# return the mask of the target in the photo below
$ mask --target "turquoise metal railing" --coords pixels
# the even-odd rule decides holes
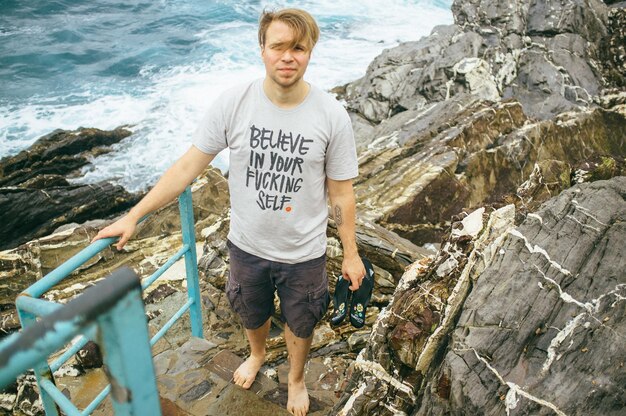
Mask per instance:
[[[203,338],[200,291],[199,286],[195,242],[192,200],[190,186],[178,197],[183,241],[183,247],[154,273],[143,282],[142,289],[146,288],[160,277],[171,265],[184,256],[185,260],[188,295],[187,301],[150,340],[150,345],[154,345],[174,324],[185,312],[190,311],[191,331],[193,336]],[[119,239],[115,237],[96,241],[66,261],[20,294],[16,301],[16,308],[22,327],[27,328],[34,324],[38,317],[45,316],[55,312],[62,306],[39,298],[77,268]],[[96,333],[95,327],[86,329],[81,337],[59,357],[50,364],[47,359],[35,364],[34,370],[46,416],[59,416],[57,405],[67,400],[54,384],[53,372],[57,370],[89,341],[95,339]],[[90,415],[111,390],[110,384],[81,412],[75,409],[71,414]]]
[[[103,353],[106,373],[112,385],[112,398],[115,413],[119,415],[160,415],[161,411],[149,341],[149,336],[142,297],[139,277],[129,267],[118,270],[65,305],[60,305],[21,332],[14,334],[0,344],[0,387],[10,383],[20,374],[63,346],[79,333],[97,331],[97,337]],[[38,385],[41,390],[46,392],[66,415],[79,415],[83,414],[57,389],[52,380],[46,379]]]

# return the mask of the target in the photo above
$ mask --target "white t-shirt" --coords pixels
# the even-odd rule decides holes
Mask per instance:
[[[282,109],[271,102],[264,93],[262,78],[228,90],[218,98],[202,121],[194,136],[193,143],[199,150],[209,154],[216,154],[225,148],[230,148],[229,171],[229,183],[231,206],[231,220],[228,238],[236,245],[247,252],[266,259],[287,263],[298,263],[319,257],[326,251],[326,230],[328,217],[326,179],[341,180],[351,179],[359,175],[355,144],[350,119],[342,105],[331,95],[311,85],[308,95],[300,105],[289,110]]]

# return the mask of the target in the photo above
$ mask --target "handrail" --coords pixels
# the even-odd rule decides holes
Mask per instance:
[[[95,286],[88,289],[82,294],[18,333],[14,334],[0,345],[0,387],[13,381],[15,377],[63,346],[77,334],[88,330],[95,325],[101,329],[104,358],[109,378],[117,391],[112,395],[115,412],[126,415],[151,414],[160,414],[160,405],[151,353],[148,341],[148,333],[139,277],[130,268],[121,268]],[[44,379],[39,385],[58,405],[67,415],[81,415],[80,411],[69,401],[50,379]]]
[[[198,276],[191,190],[188,186],[178,199],[183,243],[182,248],[176,253],[160,268],[144,281],[143,290],[159,278],[171,266],[184,255],[187,283],[188,300],[158,332],[150,342],[152,346],[186,311],[189,311],[192,336],[203,338],[201,303]],[[75,270],[120,238],[112,237],[95,241],[63,263],[21,293],[16,301],[16,309],[23,328],[28,328],[36,322],[37,317],[54,313],[59,304],[38,299],[54,286],[61,282]],[[36,364],[34,369],[44,409],[47,416],[59,416],[58,404],[48,392],[49,382],[54,384],[53,372],[57,369],[87,343],[89,339],[95,340],[95,334],[92,330],[75,342],[73,346],[68,350],[51,365],[45,360]],[[110,386],[107,386],[87,407],[82,414],[90,414],[104,398]],[[139,224],[146,219],[148,215],[140,219]]]

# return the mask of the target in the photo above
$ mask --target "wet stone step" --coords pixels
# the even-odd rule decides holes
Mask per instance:
[[[220,416],[224,415],[247,416],[273,416],[290,415],[286,410],[287,398],[287,381],[288,366],[286,362],[276,367],[277,382],[260,371],[249,391],[233,384],[232,375],[244,359],[229,350],[218,351],[218,345],[206,340],[192,337],[177,349],[164,351],[154,357],[155,371],[163,416]],[[307,364],[305,378],[310,397],[310,405],[309,416],[318,416],[327,415],[337,398],[332,388],[341,382],[334,371],[329,372],[321,357],[312,357]],[[84,397],[87,402],[80,404],[84,407],[107,383],[107,379],[100,370],[89,373],[96,377],[88,383],[93,391],[89,393],[81,386],[69,386],[74,400]],[[92,413],[96,416],[114,416],[109,397]],[[348,363],[339,363],[342,368]],[[65,381],[73,381],[70,377]]]
[[[254,416],[265,415],[289,415],[286,410],[287,396],[287,386],[276,382],[261,372],[248,391],[232,383],[232,376],[234,372],[244,360],[229,350],[223,350],[215,353],[216,345],[207,340],[192,338],[176,350],[167,350],[155,357],[155,370],[164,414],[201,416],[220,415]],[[312,393],[309,415],[325,415],[332,405],[318,399]]]
[[[289,413],[285,410],[287,402],[287,386],[276,382],[262,373],[258,374],[252,386],[247,390],[232,384],[232,374],[244,360],[230,351],[224,350],[218,353],[207,363],[206,368],[223,380],[229,383],[210,408],[210,412],[205,414],[230,414],[242,416],[249,415],[288,415]],[[326,414],[330,407],[310,393],[310,406],[309,415],[319,415]]]

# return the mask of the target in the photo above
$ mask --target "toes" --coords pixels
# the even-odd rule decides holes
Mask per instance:
[[[247,379],[240,374],[241,373],[235,372],[233,375],[233,380],[236,385],[242,386],[246,380]]]
[[[253,378],[252,380],[245,380],[244,378],[245,383],[242,384],[242,387],[245,389],[249,389],[253,383],[254,382]]]

